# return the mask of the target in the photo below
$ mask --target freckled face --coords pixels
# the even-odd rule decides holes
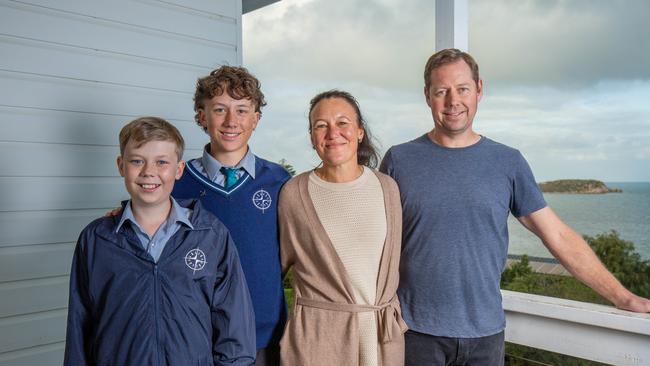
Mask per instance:
[[[327,98],[320,101],[313,109],[310,115],[311,131],[311,141],[324,166],[339,166],[345,164],[357,164],[357,155],[359,140],[364,136],[364,130],[360,128],[357,114],[354,108],[345,100],[341,98]]]
[[[431,83],[430,87],[424,90],[427,103],[431,110],[436,129],[440,132],[450,136],[454,136],[472,133],[472,123],[477,110],[478,103],[482,96],[482,79],[475,83],[469,65],[460,59],[459,61],[443,65],[432,70],[430,77]]]
[[[176,152],[176,144],[171,141],[149,141],[138,147],[135,142],[129,141],[125,147],[124,154],[117,159],[117,165],[133,204],[143,207],[149,207],[168,203],[174,184],[175,180],[179,179],[184,171],[185,162],[179,161]]]

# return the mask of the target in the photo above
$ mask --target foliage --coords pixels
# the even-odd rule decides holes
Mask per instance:
[[[503,272],[501,279],[501,288],[504,288],[509,285],[512,281],[518,277],[526,276],[532,273],[532,269],[529,264],[529,259],[527,255],[523,255],[519,262],[514,263]]]
[[[292,288],[293,280],[293,268],[289,268],[283,280],[283,287],[286,289],[290,289]]]
[[[293,289],[289,289],[285,288],[284,290],[285,300],[288,306],[288,310],[289,314],[292,314],[293,309],[294,305],[294,296]]]
[[[548,365],[575,366],[597,366],[601,365],[605,366],[605,364],[551,352],[514,344],[506,343],[505,353],[506,353],[505,365],[510,366],[525,366]]]
[[[583,236],[603,263],[614,275],[625,286],[631,291],[638,295],[650,298],[650,261],[646,261],[642,260],[640,255],[636,252],[632,242],[621,239],[616,231],[612,230],[610,232],[599,234],[594,237],[588,236]]]
[[[280,159],[278,163],[289,173],[292,177],[296,175],[296,171],[294,167],[290,164],[288,163],[286,159],[282,158],[283,159]]]
[[[505,270],[502,277],[501,285],[502,289],[601,304],[610,303],[588,287],[572,277],[539,273],[535,273],[529,265],[528,257],[524,255],[519,262],[515,263]],[[588,236],[584,237],[603,263],[627,288],[641,296],[650,297],[650,262],[641,260],[640,255],[635,252],[633,243],[621,239],[615,230],[592,237]],[[514,366],[523,365],[603,365],[599,363],[514,344],[506,343],[506,365]]]

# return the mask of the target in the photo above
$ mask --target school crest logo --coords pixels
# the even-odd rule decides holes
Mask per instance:
[[[253,204],[264,213],[266,209],[270,208],[272,201],[271,195],[266,191],[262,189],[261,189],[254,193],[254,194],[252,198]]]
[[[202,270],[207,262],[205,254],[202,250],[196,248],[189,251],[184,258],[185,259],[185,263],[189,268],[193,270],[193,274],[194,272]]]

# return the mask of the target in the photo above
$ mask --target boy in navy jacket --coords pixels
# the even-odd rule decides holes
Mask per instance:
[[[195,121],[209,135],[210,141],[205,147],[201,157],[188,161],[184,174],[174,187],[173,196],[179,198],[198,198],[206,209],[215,214],[229,230],[238,249],[253,303],[256,321],[257,353],[256,366],[279,366],[279,351],[278,344],[287,318],[281,275],[277,221],[277,201],[279,190],[290,176],[283,167],[254,155],[248,143],[261,117],[261,109],[266,103],[258,80],[243,67],[222,66],[198,80],[194,98]]]
[[[255,325],[252,304],[236,250],[228,231],[215,216],[203,208],[198,201],[176,201],[170,196],[175,180],[181,177],[185,164],[181,161],[184,143],[179,131],[166,121],[153,117],[143,117],[128,123],[120,132],[120,154],[117,164],[131,198],[123,204],[121,215],[97,219],[84,229],[79,238],[72,263],[65,356],[64,365],[252,365],[255,360]]]

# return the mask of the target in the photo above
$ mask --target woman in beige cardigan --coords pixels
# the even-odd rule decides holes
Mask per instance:
[[[318,95],[311,100],[309,116],[309,127],[312,144],[323,164],[312,171],[303,173],[286,183],[279,197],[279,210],[281,257],[284,273],[293,266],[294,311],[287,324],[281,343],[281,364],[288,366],[402,366],[404,362],[404,333],[406,329],[396,294],[401,240],[401,206],[397,184],[389,177],[369,168],[376,166],[378,158],[355,98],[347,92],[332,90]]]

